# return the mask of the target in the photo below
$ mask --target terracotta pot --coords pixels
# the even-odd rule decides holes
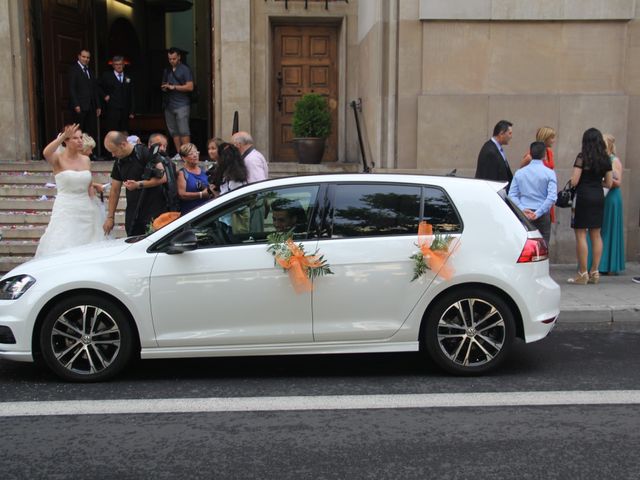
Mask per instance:
[[[306,164],[317,164],[321,163],[325,148],[326,140],[325,138],[294,138],[293,141],[298,158],[299,163]]]

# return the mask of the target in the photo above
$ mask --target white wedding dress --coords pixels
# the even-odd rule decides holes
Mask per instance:
[[[38,257],[46,255],[68,248],[100,241],[104,239],[103,224],[103,216],[97,203],[88,195],[88,189],[92,180],[91,171],[64,170],[55,175],[55,180],[57,188],[57,195],[53,206],[51,218],[45,232],[41,238],[35,256]]]

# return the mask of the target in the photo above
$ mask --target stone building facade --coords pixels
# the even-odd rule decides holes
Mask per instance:
[[[326,29],[336,45],[326,66],[314,65],[314,55],[328,44],[317,42],[308,60],[319,86],[328,71],[336,73],[328,95],[335,117],[333,144],[335,155],[329,161],[360,163],[360,153],[351,101],[359,101],[366,154],[379,171],[417,171],[441,174],[456,168],[459,176],[473,176],[479,146],[489,137],[494,123],[503,118],[514,122],[514,139],[506,152],[514,171],[539,127],[547,124],[557,130],[556,161],[559,183],[567,181],[584,129],[594,126],[613,135],[625,169],[623,190],[628,261],[637,261],[640,248],[640,158],[640,137],[636,133],[640,124],[640,2],[633,0],[370,0],[329,1],[279,0],[211,0],[211,133],[227,138],[231,132],[231,116],[238,110],[241,128],[251,130],[261,150],[274,162],[279,161],[277,144],[289,139],[285,121],[278,118],[279,109],[287,110],[286,83],[300,80],[283,59],[300,45],[287,28],[298,28],[303,36],[314,28]],[[0,38],[7,47],[0,52],[4,67],[0,79],[5,88],[0,89],[0,126],[5,140],[0,144],[1,159],[23,159],[38,155],[28,129],[30,122],[27,45],[29,40],[25,33],[25,10],[19,0],[0,0]],[[561,211],[552,236],[552,262],[574,262],[574,236],[569,226],[569,212]],[[284,44],[282,57],[273,47]]]

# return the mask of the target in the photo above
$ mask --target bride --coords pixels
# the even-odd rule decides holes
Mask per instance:
[[[99,207],[93,200],[95,194],[90,169],[90,159],[81,153],[83,146],[82,132],[77,124],[66,126],[63,132],[43,150],[44,157],[52,167],[57,189],[57,195],[54,203],[50,220],[45,232],[41,238],[35,256],[39,257],[72,247],[99,241],[104,239],[104,235]],[[63,150],[58,149],[64,142],[67,147]]]

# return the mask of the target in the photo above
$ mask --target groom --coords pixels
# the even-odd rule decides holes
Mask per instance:
[[[125,133],[111,130],[105,137],[104,146],[116,159],[111,172],[111,190],[109,196],[108,213],[103,228],[105,234],[109,234],[114,226],[115,213],[118,203],[122,186],[126,187],[126,196],[127,204],[125,214],[125,229],[128,236],[145,234],[149,223],[167,210],[165,197],[161,187],[167,180],[162,162],[157,163],[152,167],[159,175],[148,175],[148,166],[152,156],[147,147],[141,144],[135,145],[128,142]]]

